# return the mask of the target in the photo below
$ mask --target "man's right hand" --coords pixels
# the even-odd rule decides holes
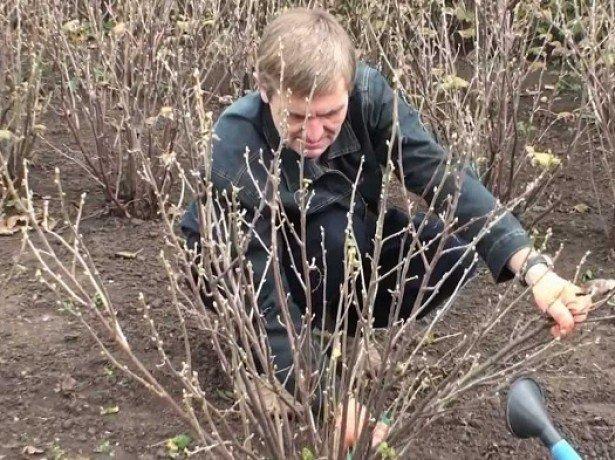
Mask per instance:
[[[345,430],[341,437],[345,452],[352,448],[358,440],[365,423],[369,420],[368,414],[366,408],[359,403],[354,398],[350,398],[347,405],[346,425]],[[389,432],[389,426],[383,422],[378,422],[373,430],[371,446],[376,447],[385,440]],[[341,432],[342,425],[343,409],[340,403],[336,415],[336,431]]]

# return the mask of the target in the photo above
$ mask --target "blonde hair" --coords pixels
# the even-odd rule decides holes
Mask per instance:
[[[308,96],[314,87],[315,94],[325,94],[334,90],[341,76],[346,83],[348,90],[352,90],[355,74],[356,58],[354,46],[350,37],[337,20],[326,11],[319,9],[293,8],[281,14],[265,27],[258,49],[257,68],[259,82],[269,97],[280,88],[280,82],[297,96]],[[282,76],[282,61],[284,65]]]

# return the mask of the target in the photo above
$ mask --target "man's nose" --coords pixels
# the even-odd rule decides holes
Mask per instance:
[[[309,143],[313,143],[317,142],[322,138],[324,131],[324,127],[322,122],[316,118],[312,118],[307,120],[305,127],[306,131],[306,141]]]

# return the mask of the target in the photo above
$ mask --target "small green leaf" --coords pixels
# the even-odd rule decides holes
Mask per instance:
[[[521,133],[522,134],[529,137],[531,135],[536,131],[536,127],[533,125],[528,121],[519,121],[517,124],[517,128]]]
[[[78,307],[70,300],[66,300],[61,302],[61,306],[59,307],[58,308],[58,312],[63,313],[67,313],[71,314],[76,315],[78,311]]]
[[[106,440],[103,442],[92,451],[95,453],[110,454],[112,449],[111,450],[110,440]]]
[[[93,301],[94,299],[94,306],[98,309],[102,309],[105,305],[102,297],[99,292],[94,295]]]
[[[168,453],[172,458],[177,457],[179,453],[183,453],[193,440],[187,435],[182,433],[174,437],[167,440],[166,445]]]
[[[582,281],[585,282],[587,282],[592,280],[595,279],[595,274],[593,270],[589,269],[588,269],[583,273],[582,277]]]
[[[532,56],[540,57],[544,57],[545,55],[545,50],[543,46],[535,46],[537,47],[533,47],[528,50],[528,54]]]
[[[542,70],[546,70],[547,66],[545,62],[542,60],[535,60],[530,64],[528,69],[533,72],[537,72]]]
[[[381,443],[380,443],[377,450],[383,460],[394,460],[398,458],[398,456],[395,450],[395,449],[388,445],[389,444],[385,441]]]
[[[428,346],[436,342],[437,336],[434,332],[429,332],[425,338],[424,344]]]
[[[70,78],[67,84],[69,89],[71,92],[75,92],[77,89],[78,85],[78,81],[76,77],[71,77],[73,78]]]
[[[104,374],[108,379],[112,379],[115,375],[114,369],[112,367],[108,366],[104,366],[103,370]]]
[[[304,447],[301,452],[301,459],[304,460],[315,460],[315,456],[313,452],[308,447]]]
[[[215,390],[216,395],[220,396],[219,397],[228,401],[234,401],[234,394],[232,391],[228,390],[224,390],[217,388]]]
[[[556,84],[556,90],[562,92],[567,92],[579,93],[582,91],[583,87],[580,80],[575,76],[568,73],[563,73],[565,74],[560,75]]]
[[[54,441],[54,442],[50,448],[50,457],[54,460],[62,460],[66,458],[66,453],[57,442]]]

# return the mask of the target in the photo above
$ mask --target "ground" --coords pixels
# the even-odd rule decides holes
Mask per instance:
[[[141,387],[113,369],[84,329],[34,277],[34,257],[26,252],[20,255],[20,237],[0,236],[0,458],[41,457],[38,448],[49,458],[64,451],[70,457],[106,457],[111,449],[118,458],[154,458],[164,455],[166,439],[187,431],[168,409]],[[137,292],[143,292],[154,308],[163,311],[165,306],[164,277],[157,255],[163,244],[159,223],[125,219],[96,214],[102,207],[102,195],[87,177],[65,160],[41,150],[32,172],[32,186],[40,195],[52,195],[53,168],[59,165],[64,173],[69,199],[75,200],[82,191],[89,191],[87,219],[83,223],[82,232],[129,333],[134,333],[134,346],[145,359],[156,359],[147,340],[138,333],[140,315],[137,310]],[[614,321],[587,326],[601,343],[580,350],[564,363],[559,362],[546,369],[540,377],[545,387],[553,417],[585,458],[615,458],[615,356],[612,351],[615,338]],[[609,259],[593,201],[587,160],[580,152],[569,159],[567,166],[558,174],[554,186],[563,199],[551,215],[540,222],[539,229],[553,228],[554,238],[550,248],[566,245],[557,267],[564,275],[571,276],[578,261],[587,250],[593,250],[586,265],[601,277],[615,277],[615,264]],[[470,410],[444,419],[429,429],[412,449],[413,456],[424,458],[545,458],[546,452],[536,441],[519,441],[510,435],[504,422],[501,395],[482,401]],[[453,333],[468,327],[488,308],[485,298],[495,298],[506,286],[495,285],[484,272],[461,296],[445,327]],[[195,354],[205,385],[216,398],[224,398],[225,382],[212,352],[205,347],[197,347]],[[553,142],[556,153],[566,154],[566,125],[558,124]],[[60,124],[49,130],[60,141],[71,142]],[[141,251],[135,260],[116,257],[118,251]],[[580,203],[590,205],[587,212],[574,212],[573,206]],[[100,409],[116,407],[118,412],[102,415]]]

